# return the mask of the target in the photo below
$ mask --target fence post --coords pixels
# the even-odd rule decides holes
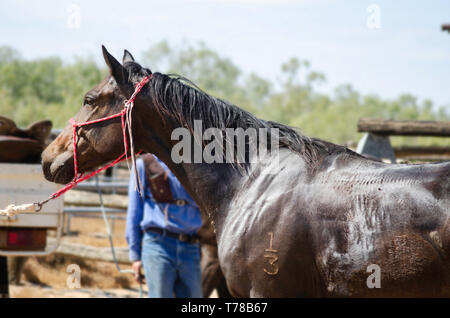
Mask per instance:
[[[70,231],[71,216],[73,216],[69,213],[65,214],[67,215],[66,230],[66,232],[69,236],[71,232]]]

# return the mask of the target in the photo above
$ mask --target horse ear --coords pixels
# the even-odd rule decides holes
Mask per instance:
[[[43,145],[50,134],[51,133],[52,123],[50,120],[42,120],[44,121],[39,121],[29,126],[26,132],[31,139],[35,139],[40,141]]]
[[[122,63],[124,64],[128,62],[134,62],[135,60],[131,53],[127,50],[125,48],[124,52],[123,59]]]
[[[103,45],[102,44],[102,48],[104,59],[110,70],[110,73],[114,78],[119,85],[123,85],[129,82],[129,75],[127,70],[109,53]]]
[[[0,135],[9,135],[17,131],[18,128],[17,127],[15,123],[11,119],[1,116],[0,117]]]

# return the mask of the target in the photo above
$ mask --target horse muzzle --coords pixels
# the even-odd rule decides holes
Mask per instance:
[[[73,180],[74,174],[73,153],[67,151],[63,153],[56,156],[49,156],[46,149],[42,155],[42,167],[45,178],[49,181],[61,184],[66,184]]]

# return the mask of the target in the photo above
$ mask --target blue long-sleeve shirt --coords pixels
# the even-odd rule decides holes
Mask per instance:
[[[127,211],[126,230],[126,237],[129,247],[129,256],[131,261],[136,261],[141,259],[141,250],[143,231],[150,227],[155,227],[182,234],[193,234],[201,227],[202,221],[199,209],[193,200],[183,187],[179,181],[166,165],[155,156],[158,161],[168,173],[168,177],[169,183],[174,199],[186,200],[189,204],[182,206],[178,206],[174,204],[160,203],[156,203],[153,199],[147,181],[143,159],[136,160],[137,169],[142,183],[144,196],[140,197],[139,193],[135,189],[135,175],[133,170],[131,174],[128,192],[129,202]],[[167,206],[168,220],[166,221],[164,210]]]

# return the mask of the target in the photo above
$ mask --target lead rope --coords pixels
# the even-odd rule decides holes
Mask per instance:
[[[133,270],[129,269],[122,270],[119,265],[116,255],[110,225],[107,217],[104,205],[102,193],[99,183],[98,176],[95,176],[95,178],[97,190],[99,197],[100,203],[100,207],[103,218],[105,225],[109,241],[112,254],[115,265],[119,273],[130,273],[134,274]],[[139,298],[143,298],[143,292],[142,283],[143,282],[139,281]]]

